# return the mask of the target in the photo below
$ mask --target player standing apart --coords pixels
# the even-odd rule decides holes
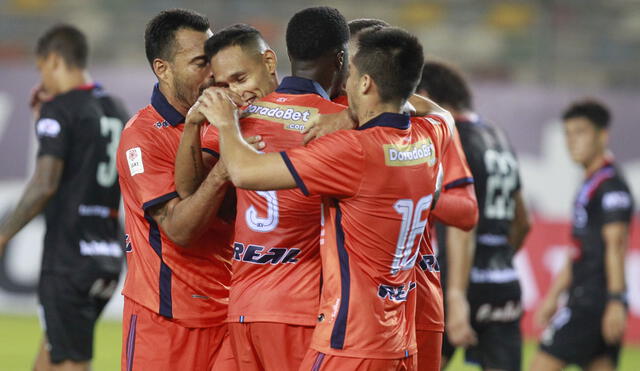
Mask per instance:
[[[512,262],[513,256],[521,246],[529,228],[528,215],[521,195],[518,165],[515,154],[504,133],[496,127],[481,120],[472,110],[471,94],[462,76],[452,68],[439,62],[426,62],[419,90],[443,106],[453,114],[465,154],[474,179],[479,212],[479,221],[474,233],[475,254],[449,256],[459,251],[449,248],[461,232],[450,227],[438,226],[438,242],[447,312],[447,336],[443,345],[443,367],[452,356],[456,346],[467,346],[466,357],[468,362],[479,364],[484,370],[521,370],[521,348],[520,319],[522,311],[520,301],[521,294],[518,278]],[[473,262],[470,272],[468,265],[460,266],[469,257]]]
[[[572,235],[575,249],[555,280],[536,316],[539,324],[547,327],[541,337],[539,349],[532,362],[531,370],[560,370],[569,364],[576,364],[588,370],[615,370],[623,338],[627,312],[627,306],[624,259],[633,209],[633,200],[626,182],[617,168],[608,149],[610,115],[608,109],[600,102],[589,100],[574,102],[564,113],[563,117],[567,146],[572,159],[585,169],[585,179],[579,190],[574,204]],[[568,301],[565,307],[557,309],[560,293],[568,290]]]
[[[93,352],[93,335],[96,321],[115,290],[122,265],[122,252],[119,240],[118,213],[120,195],[115,164],[115,152],[124,122],[129,118],[122,105],[92,82],[87,70],[88,46],[84,34],[73,26],[59,25],[48,30],[38,41],[36,52],[42,85],[35,94],[34,104],[40,106],[36,121],[36,132],[39,142],[36,169],[16,208],[0,225],[0,255],[12,237],[40,212],[45,211],[46,231],[38,294],[41,310],[41,319],[45,336],[34,366],[34,370],[89,370]],[[40,98],[46,94],[52,98],[44,102]]]
[[[450,140],[452,119],[446,111],[439,109],[430,118],[439,124],[417,126],[428,130],[412,128],[408,115],[400,114],[402,107],[417,85],[423,62],[422,48],[416,38],[399,29],[389,28],[365,33],[360,36],[360,49],[351,63],[347,89],[351,109],[358,115],[359,130],[338,132],[319,139],[307,147],[301,147],[280,153],[258,154],[242,142],[237,125],[237,114],[235,107],[227,97],[217,92],[206,92],[201,111],[220,128],[222,158],[230,170],[230,177],[236,186],[249,189],[278,189],[299,187],[302,193],[323,195],[324,225],[324,240],[321,244],[323,275],[323,287],[317,323],[309,351],[300,369],[415,369],[415,264],[418,254],[418,242],[424,230],[435,191],[439,165],[437,157]],[[407,153],[420,154],[410,159]]]
[[[128,270],[123,292],[124,296],[122,370],[231,370],[236,368],[229,348],[225,348],[227,333],[226,323],[233,223],[216,216],[227,190],[226,172],[221,163],[208,174],[199,190],[188,197],[179,197],[174,182],[174,161],[188,109],[192,106],[203,89],[211,84],[211,73],[204,51],[204,43],[211,34],[208,20],[200,14],[186,10],[162,11],[148,23],[145,32],[145,47],[148,60],[158,81],[153,90],[150,104],[139,111],[126,125],[118,151],[117,164],[126,212],[125,219]],[[210,207],[201,208],[204,203]]]

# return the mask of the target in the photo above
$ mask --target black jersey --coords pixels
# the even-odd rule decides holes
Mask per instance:
[[[46,230],[42,266],[42,272],[68,273],[88,271],[118,274],[122,264],[118,219],[120,192],[115,164],[115,156],[121,132],[128,116],[122,105],[107,94],[97,85],[82,87],[57,96],[52,100],[43,104],[39,119],[36,123],[36,133],[39,140],[38,156],[54,156],[64,161],[64,168],[58,189],[45,208]]]
[[[477,120],[457,119],[456,124],[467,160],[474,179],[475,191],[478,204],[479,218],[476,230],[476,248],[471,272],[468,296],[472,309],[481,310],[480,317],[491,316],[491,312],[499,306],[508,305],[510,313],[514,313],[513,317],[520,312],[520,285],[512,261],[515,251],[509,243],[508,238],[515,211],[515,194],[520,188],[520,179],[518,163],[514,152],[504,132],[493,125]],[[441,268],[446,265],[446,250],[445,227],[436,224]],[[481,308],[486,303],[491,304],[491,308]],[[446,278],[446,272],[441,277]]]
[[[574,204],[572,234],[574,243],[577,249],[572,266],[572,281],[569,291],[569,305],[605,306],[607,293],[607,283],[605,265],[605,243],[602,233],[602,229],[607,223],[620,222],[630,223],[633,212],[633,198],[625,181],[614,165],[610,163],[606,164],[586,179],[581,187]]]

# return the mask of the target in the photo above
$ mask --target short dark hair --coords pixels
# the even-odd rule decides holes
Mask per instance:
[[[265,42],[260,32],[252,26],[245,24],[235,24],[216,31],[206,42],[205,45],[205,52],[207,59],[210,59],[223,49],[227,47],[234,46],[246,47],[255,46],[260,42]]]
[[[206,32],[210,27],[208,19],[204,16],[192,10],[180,9],[163,10],[148,22],[145,31],[145,50],[148,61],[152,65],[154,59],[159,58],[166,60],[172,60],[174,51],[173,46],[175,39],[175,35],[177,31],[184,28],[202,32]]]
[[[361,31],[367,28],[372,27],[380,27],[378,28],[386,27],[390,27],[391,25],[385,21],[379,19],[367,18],[360,18],[362,19],[357,19],[349,21],[348,24],[350,35],[352,38]]]
[[[329,7],[311,7],[298,12],[292,17],[288,23],[286,33],[286,42],[289,55],[291,59],[300,60],[314,60],[330,52],[342,50],[349,39],[349,31],[346,20],[343,16],[337,9]]]
[[[565,110],[562,116],[563,122],[573,118],[582,117],[588,119],[597,129],[607,129],[610,125],[611,116],[608,108],[601,102],[592,98],[586,98],[574,102]]]
[[[386,102],[397,100],[405,101],[414,91],[419,81],[424,59],[422,46],[417,38],[406,31],[395,27],[388,27],[384,28],[368,28],[358,35],[359,49],[352,61],[361,74],[369,74],[377,85],[381,101]]]
[[[423,68],[421,81],[418,86],[418,91],[424,90],[436,103],[443,105],[448,105],[457,110],[461,110],[472,109],[472,97],[468,85],[460,72],[454,67],[441,62],[431,61],[426,61]]]
[[[53,52],[61,56],[67,65],[83,69],[87,67],[88,53],[88,44],[85,35],[77,28],[71,25],[65,24],[60,24],[51,28],[47,31],[38,39],[36,49],[36,55],[40,57],[46,57]]]

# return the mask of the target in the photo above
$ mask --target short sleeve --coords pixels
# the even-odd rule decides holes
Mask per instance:
[[[453,188],[465,186],[469,184],[473,184],[474,180],[467,161],[460,139],[458,131],[454,129],[452,141],[443,156],[444,177],[443,181],[444,189],[447,190]]]
[[[125,130],[122,136],[118,156],[118,169],[122,182],[126,182],[126,187],[122,186],[123,192],[129,192],[129,197],[133,197],[145,211],[150,207],[158,205],[178,196],[174,182],[174,167],[175,155],[171,155],[162,144],[164,138],[158,138],[151,140],[131,130]]]
[[[599,201],[602,212],[603,220],[603,224],[618,222],[630,222],[633,214],[633,200],[631,195],[626,186],[617,179],[610,179],[603,183],[599,191],[600,196],[598,201]]]
[[[365,159],[364,153],[361,143],[352,131],[340,131],[315,140],[306,147],[298,147],[281,153],[284,161],[301,191],[306,195],[325,195],[339,197],[350,197],[356,194],[364,177]]]
[[[54,102],[48,102],[42,106],[39,119],[35,125],[36,133],[39,143],[38,156],[45,155],[51,155],[61,159],[65,159],[70,138],[71,123],[70,120],[59,107],[56,107]]]
[[[220,158],[219,151],[219,137],[217,129],[214,125],[208,123],[204,125],[201,134],[201,143],[202,151],[211,155],[217,158]]]

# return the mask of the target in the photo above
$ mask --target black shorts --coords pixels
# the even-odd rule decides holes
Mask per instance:
[[[52,363],[59,363],[69,359],[78,362],[92,360],[94,325],[117,286],[118,277],[110,276],[101,277],[94,273],[83,275],[64,275],[48,273],[42,273],[40,279],[38,290],[39,301],[41,306],[41,322],[47,338],[50,356]]]
[[[620,348],[620,344],[614,345],[608,345],[604,340],[601,330],[603,311],[595,308],[576,307],[562,307],[553,317],[550,324],[541,335],[540,349],[546,353],[568,364],[575,364],[584,368],[597,358],[604,356],[608,356],[615,366],[617,365]]]

